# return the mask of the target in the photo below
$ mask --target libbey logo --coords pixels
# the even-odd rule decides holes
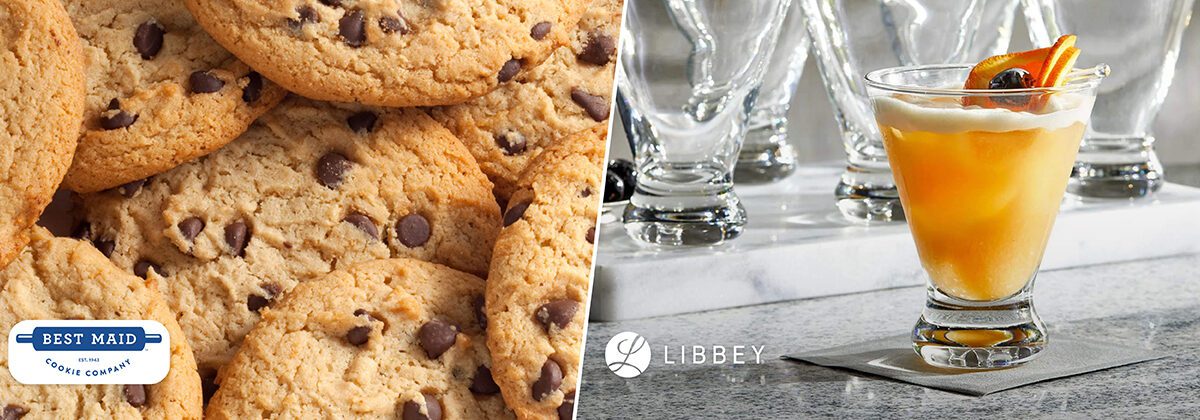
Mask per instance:
[[[605,350],[605,358],[608,368],[616,375],[623,378],[634,378],[643,373],[648,366],[652,356],[648,341],[642,336],[634,332],[621,332],[613,337],[608,343]]]
[[[735,345],[731,346],[719,345],[704,346],[698,345],[684,346],[662,345],[662,365],[696,365],[701,364],[726,365],[761,364],[765,346],[751,345]],[[628,379],[641,375],[649,366],[652,356],[652,352],[647,339],[636,332],[621,332],[610,339],[605,350],[605,360],[608,367],[617,376]]]
[[[9,371],[15,380],[24,384],[153,384],[163,381],[170,367],[170,337],[165,327],[159,322],[138,320],[26,320],[15,325],[10,331],[8,346]]]

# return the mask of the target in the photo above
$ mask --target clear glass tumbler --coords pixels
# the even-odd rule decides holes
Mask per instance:
[[[903,220],[904,216],[897,194],[880,133],[876,127],[862,76],[869,71],[886,67],[973,62],[1007,51],[1019,0],[801,0],[812,44],[812,52],[826,86],[848,158],[847,167],[835,189],[838,209],[849,219],[859,221],[880,221]]]
[[[735,169],[735,182],[739,184],[759,184],[777,181],[793,173],[796,167],[796,154],[788,140],[788,114],[792,98],[800,80],[808,57],[809,41],[799,0],[793,0],[783,24],[768,68],[764,77],[756,103],[749,116],[748,128],[740,151]]]
[[[960,88],[972,65],[933,65],[884,69],[865,75],[876,116],[919,257],[928,276],[926,305],[912,335],[914,349],[930,365],[955,368],[999,368],[1021,364],[1035,358],[1047,345],[1047,332],[1032,303],[1033,284],[1074,163],[1105,68],[1073,72],[1065,85],[1059,87],[1003,90],[965,90]]]
[[[620,111],[634,149],[638,185],[624,213],[624,225],[629,236],[644,243],[663,245],[712,245],[739,236],[746,221],[745,211],[733,190],[733,170],[749,115],[790,0],[629,0],[626,6],[618,81]]]
[[[1164,181],[1162,165],[1155,152],[1151,126],[1165,99],[1172,81],[1184,31],[1189,22],[1194,0],[1149,0],[1133,2],[1126,0],[1024,0],[1024,7],[1031,37],[1039,47],[1049,46],[1062,34],[1078,35],[1078,47],[1088,53],[1079,60],[1079,65],[1086,66],[1101,62],[1111,63],[1113,74],[1099,93],[1091,126],[1082,143],[1078,159],[1067,191],[1081,196],[1107,198],[1133,198],[1145,196],[1159,189]]]

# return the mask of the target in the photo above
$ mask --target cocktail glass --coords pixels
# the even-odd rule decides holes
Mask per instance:
[[[1102,62],[1112,63],[1114,74],[1098,93],[1092,123],[1084,137],[1068,188],[1071,193],[1088,197],[1111,198],[1133,198],[1145,196],[1159,189],[1164,182],[1162,165],[1154,149],[1155,140],[1151,126],[1166,97],[1173,78],[1183,36],[1193,9],[1194,0],[1150,0],[1133,2],[1126,0],[1023,0],[1031,38],[1038,47],[1050,46],[1061,34],[1071,33],[1080,37],[1079,47],[1089,52],[1079,60],[1080,67]]]
[[[870,103],[862,76],[868,71],[887,67],[972,62],[1007,52],[1019,0],[801,0],[812,44],[811,51],[825,84],[847,155],[847,167],[834,191],[837,206],[843,215],[852,221],[882,221],[903,220],[904,215],[889,168],[882,137],[875,126]]]
[[[788,112],[808,57],[809,41],[799,0],[793,0],[782,25],[779,36],[755,104],[749,115],[748,126],[735,169],[734,179],[737,184],[763,184],[783,179],[795,171],[797,162],[795,152],[788,140]]]
[[[754,105],[766,66],[791,0],[728,1],[724,0],[630,0],[626,6],[619,71],[617,77],[619,110],[635,156],[637,187],[624,213],[624,226],[628,235],[642,243],[654,245],[714,245],[739,236],[746,221],[745,210],[733,189],[733,169],[746,128],[748,114]]]
[[[866,82],[909,226],[923,266],[928,275],[926,306],[912,334],[914,349],[930,365],[957,368],[998,368],[1018,365],[1036,357],[1047,344],[1047,332],[1032,303],[1033,285],[1101,80],[1108,70],[1101,68],[1073,73],[1064,86],[1007,90],[961,90],[971,65],[934,65],[883,69],[866,74]]]

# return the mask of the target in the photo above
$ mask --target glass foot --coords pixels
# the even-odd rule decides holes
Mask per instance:
[[[913,331],[913,349],[927,363],[937,367],[961,369],[993,369],[1011,367],[1028,362],[1036,358],[1047,345],[1047,331],[1026,295],[1012,303],[981,307],[967,307],[944,304],[930,299]]]
[[[741,148],[735,168],[735,182],[739,184],[763,184],[777,181],[790,175],[795,171],[797,163],[795,153],[792,147],[786,143],[786,137],[781,141],[751,142],[749,136]]]
[[[904,221],[905,217],[896,187],[891,181],[890,173],[868,173],[849,169],[843,175],[835,189],[835,196],[837,200],[837,207],[844,217],[857,222],[881,222]]]
[[[1146,162],[1105,164],[1099,163],[1077,162],[1073,169],[1067,192],[1084,197],[1103,198],[1138,198],[1147,196],[1159,190],[1164,182],[1161,165],[1156,159]]]
[[[746,212],[737,197],[730,192],[725,194],[720,204],[712,206],[682,209],[661,209],[649,207],[641,207],[635,204],[638,200],[636,196],[626,208],[624,215],[624,227],[630,237],[645,244],[675,246],[705,246],[716,245],[739,236],[746,222]]]

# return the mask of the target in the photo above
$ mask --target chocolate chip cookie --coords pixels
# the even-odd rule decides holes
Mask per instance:
[[[7,338],[12,327],[22,320],[100,319],[152,320],[164,324],[170,336],[170,370],[162,383],[147,385],[26,385],[16,382],[9,373],[8,358],[0,356],[0,419],[31,418],[180,418],[199,419],[202,415],[200,382],[190,348],[173,314],[156,291],[155,280],[145,281],[120,270],[89,244],[71,239],[54,237],[44,229],[39,227],[32,230],[30,243],[8,267],[0,270],[0,333]],[[7,355],[9,340],[0,340],[0,354]]]
[[[160,289],[191,341],[201,372],[208,379],[233,353],[242,338],[259,319],[261,312],[299,283],[355,262],[393,257],[409,257],[437,262],[471,273],[485,274],[501,218],[488,181],[460,142],[423,112],[413,109],[384,109],[320,103],[294,97],[264,116],[241,137],[213,154],[153,177],[109,192],[83,195],[87,225],[79,230],[120,267],[149,278],[161,278]]]
[[[212,152],[237,137],[259,116],[279,102],[286,92],[235,58],[202,30],[180,0],[63,0],[83,42],[87,65],[88,90],[78,149],[65,182],[67,187],[80,192],[92,192],[114,187],[148,177]]]
[[[544,61],[556,47],[567,43],[587,0],[292,0],[267,2],[259,0],[185,0],[201,24],[221,43],[250,65],[293,92],[315,99],[400,107],[455,104],[486,93]]]
[[[515,189],[518,178],[529,163],[544,149],[566,137],[594,126],[608,124],[622,4],[621,0],[595,0],[580,20],[578,29],[572,32],[569,44],[556,50],[545,63],[515,77],[514,82],[505,84],[491,93],[462,104],[434,109],[431,114],[450,129],[466,144],[496,187],[497,196],[506,200]]]
[[[409,259],[388,259],[365,263],[301,284],[268,311],[221,374],[222,385],[207,407],[207,418],[226,419],[281,417],[289,418],[489,419],[512,418],[490,374],[490,360],[476,306],[484,291],[483,279],[435,264]]]
[[[0,126],[0,269],[17,256],[29,241],[29,231],[53,196],[69,165],[77,140],[75,131],[82,115],[85,87],[83,57],[79,39],[62,5],[57,0],[7,0],[0,3]]]
[[[577,386],[585,321],[598,210],[606,127],[599,126],[562,141],[546,150],[522,177],[503,217],[505,227],[498,237],[488,278],[486,302],[488,345],[494,360],[493,377],[502,390],[506,402],[520,418],[572,417]]]

